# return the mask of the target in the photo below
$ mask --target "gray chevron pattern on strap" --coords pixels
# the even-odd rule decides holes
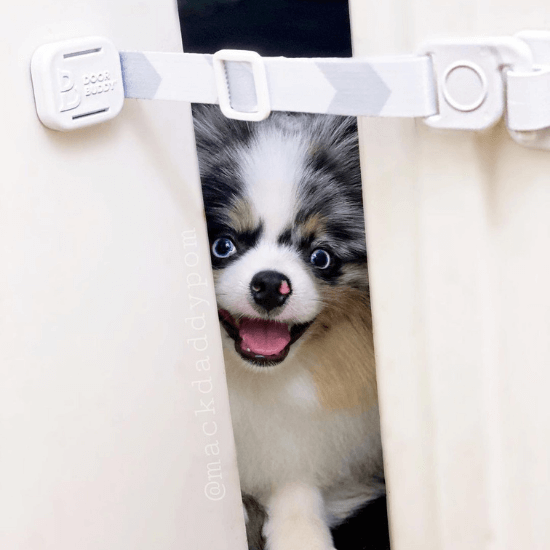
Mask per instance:
[[[153,99],[160,85],[162,78],[144,54],[140,52],[122,52],[120,56],[122,69],[123,81],[126,97],[138,97],[142,99]]]
[[[369,110],[368,114],[377,115],[381,112],[392,92],[368,62],[360,62],[344,65],[317,61],[316,64],[336,91],[334,97],[328,108],[328,112],[346,115],[356,115],[365,110],[365,103],[364,98],[368,97]]]

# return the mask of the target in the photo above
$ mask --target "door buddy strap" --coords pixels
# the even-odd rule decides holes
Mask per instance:
[[[550,32],[528,31],[515,36],[442,41],[425,44],[416,55],[369,58],[302,58],[262,57],[253,51],[223,50],[213,55],[201,54],[117,51],[110,41],[99,36],[43,45],[35,53],[30,64],[38,115],[46,126],[59,130],[68,130],[97,123],[114,117],[120,110],[125,98],[219,104],[225,115],[232,118],[255,121],[265,119],[272,110],[357,116],[421,118],[430,126],[449,129],[479,130],[492,126],[505,115],[508,128],[516,141],[532,147],[550,148]]]

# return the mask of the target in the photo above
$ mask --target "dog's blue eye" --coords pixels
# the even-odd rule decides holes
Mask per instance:
[[[236,247],[232,240],[224,237],[225,238],[219,238],[213,243],[212,247],[212,251],[214,255],[218,258],[228,258],[236,252]]]
[[[316,249],[312,254],[310,258],[311,263],[316,267],[320,269],[325,269],[329,267],[331,260],[329,253],[322,249]]]

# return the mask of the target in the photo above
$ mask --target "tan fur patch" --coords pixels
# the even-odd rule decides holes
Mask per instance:
[[[313,156],[321,149],[321,145],[319,141],[313,140],[311,140],[308,146],[307,152],[309,156]]]
[[[366,410],[377,403],[376,375],[370,304],[367,293],[349,288],[333,287],[325,289],[324,295],[328,297],[326,307],[309,330],[313,331],[304,346],[308,348],[304,356],[310,358],[307,367],[313,377],[322,407],[328,410]]]
[[[237,232],[241,232],[252,231],[256,228],[258,223],[255,219],[254,213],[250,204],[246,201],[240,200],[230,209],[229,214],[232,226]]]
[[[326,222],[324,218],[319,214],[315,214],[307,218],[303,223],[299,225],[302,235],[305,237],[312,235],[318,235],[325,231],[326,226]]]

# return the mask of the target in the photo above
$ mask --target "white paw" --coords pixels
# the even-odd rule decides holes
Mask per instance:
[[[269,520],[264,524],[263,533],[266,540],[266,550],[336,550],[332,543],[332,539],[329,528],[322,521],[303,518],[304,517],[296,517],[289,518],[285,518],[285,521],[275,524]]]

